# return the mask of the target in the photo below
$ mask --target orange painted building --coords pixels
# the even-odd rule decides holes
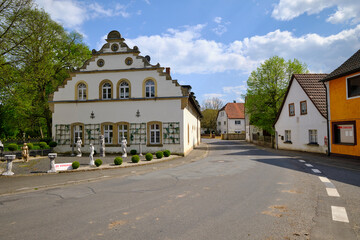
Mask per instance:
[[[337,155],[346,155],[360,159],[360,50],[359,50],[339,67],[336,69],[322,80],[326,84],[327,91],[329,130],[329,135],[330,153]]]

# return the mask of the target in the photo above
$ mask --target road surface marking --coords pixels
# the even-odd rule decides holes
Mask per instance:
[[[310,169],[315,173],[321,173],[321,171],[317,169]]]
[[[330,183],[330,180],[329,179],[325,177],[320,177],[319,175],[319,180],[320,178],[321,182],[326,183]]]
[[[313,165],[309,164],[304,164],[308,167],[313,167]]]
[[[336,188],[326,188],[326,189],[328,196],[335,197],[340,197],[340,196]]]
[[[304,163],[307,161],[301,160],[298,161]]]
[[[333,206],[331,206],[332,212],[332,219],[335,221],[337,221],[349,223],[348,217],[346,211],[347,210],[343,207]]]

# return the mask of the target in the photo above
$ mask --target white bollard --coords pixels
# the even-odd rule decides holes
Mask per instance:
[[[4,157],[7,162],[7,167],[6,171],[1,175],[10,176],[14,175],[14,173],[12,171],[12,161],[15,159],[16,155],[5,155]]]
[[[50,160],[50,170],[47,171],[47,173],[56,173],[55,164],[55,158],[57,157],[57,153],[49,153],[48,156]]]

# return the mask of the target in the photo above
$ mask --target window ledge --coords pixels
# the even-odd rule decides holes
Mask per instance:
[[[148,144],[145,146],[150,147],[163,147],[163,144]]]
[[[292,144],[292,142],[290,141],[286,141],[282,143],[286,144]]]
[[[335,145],[342,145],[353,146],[357,145],[354,143],[332,143]]]
[[[311,146],[319,146],[319,144],[317,143],[309,143],[306,145]]]

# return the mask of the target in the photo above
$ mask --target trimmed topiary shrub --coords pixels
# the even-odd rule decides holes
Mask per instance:
[[[114,160],[114,164],[117,165],[121,165],[123,161],[121,157],[116,157]]]
[[[80,164],[78,161],[74,161],[72,164],[72,168],[75,169],[79,168]]]
[[[18,145],[16,143],[12,143],[7,146],[7,147],[9,150],[10,151],[16,151],[18,149]]]
[[[53,148],[57,146],[57,142],[53,141],[51,141],[50,143],[49,141],[49,145],[52,149]]]
[[[34,148],[34,145],[31,143],[27,143],[27,145],[29,149],[30,150]]]
[[[130,149],[130,154],[132,155],[136,155],[137,154],[137,150],[136,149],[132,149],[131,151]]]
[[[134,163],[138,163],[140,161],[140,157],[138,155],[134,155],[133,157],[132,155],[131,161]]]
[[[156,156],[159,160],[160,159],[164,156],[162,151],[158,151],[157,153],[156,151]]]
[[[147,153],[145,156],[145,157],[147,161],[151,161],[153,159],[153,155],[151,153]]]
[[[47,146],[48,146],[46,142],[39,142],[39,145],[41,149],[45,149],[46,147]]]
[[[98,168],[101,164],[102,166],[102,160],[100,159],[96,159],[95,162],[95,164]]]
[[[164,158],[165,157],[169,157],[171,154],[172,153],[168,150],[167,150],[163,151]]]

